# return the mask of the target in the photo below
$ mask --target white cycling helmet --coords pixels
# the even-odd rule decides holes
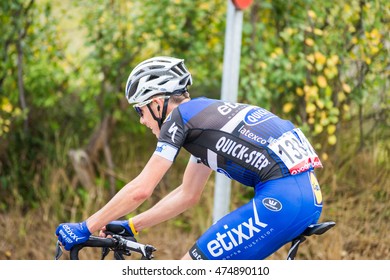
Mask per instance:
[[[192,79],[191,75],[184,65],[184,60],[171,57],[157,56],[146,60],[137,65],[130,74],[127,81],[125,93],[129,104],[142,102],[158,94],[172,95],[175,94],[181,94],[187,90],[187,86],[192,85]]]

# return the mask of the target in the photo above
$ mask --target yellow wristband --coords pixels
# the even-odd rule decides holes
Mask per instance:
[[[131,229],[134,235],[138,235],[138,232],[137,232],[133,223],[132,219],[131,217],[128,221],[130,229]]]

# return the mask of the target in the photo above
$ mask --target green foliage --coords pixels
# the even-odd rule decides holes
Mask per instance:
[[[125,102],[123,92],[128,74],[138,62],[155,55],[170,55],[184,58],[194,77],[194,84],[191,88],[192,95],[218,98],[220,93],[226,14],[226,1],[161,0],[123,1],[102,0],[94,1],[0,1],[0,156],[0,210],[7,210],[12,204],[22,208],[34,207],[49,197],[58,172],[64,179],[74,174],[68,158],[68,149],[82,147],[87,144],[94,130],[107,115],[115,119],[109,144],[118,160],[118,169],[130,170],[126,161],[137,162],[144,156],[135,157],[145,138],[150,137],[148,130],[139,124],[137,116]],[[370,131],[378,126],[371,125],[373,120],[385,130],[389,123],[389,110],[388,69],[389,61],[387,28],[389,5],[386,1],[315,1],[311,0],[279,1],[255,1],[244,14],[239,96],[240,100],[258,104],[291,119],[316,138],[323,148],[336,144],[338,130],[343,122],[359,118],[361,123],[371,119]],[[60,182],[61,191],[56,197],[70,205],[74,201],[85,201],[88,193],[79,185],[70,190],[71,180]],[[95,181],[106,190],[109,180],[100,173]],[[381,131],[375,139],[380,147],[385,147],[386,138]],[[126,179],[116,179],[115,184],[122,184]]]
[[[243,42],[241,82],[242,100],[257,103],[294,120],[298,125],[309,126],[314,136],[327,135],[329,145],[336,145],[336,128],[340,121],[351,118],[355,113],[350,111],[353,105],[376,104],[376,108],[368,109],[382,115],[388,107],[388,71],[383,71],[384,67],[389,64],[389,51],[385,46],[388,33],[385,24],[389,9],[389,4],[382,1],[319,1],[303,0],[299,1],[269,1],[255,2],[251,10],[247,15],[243,32]]]

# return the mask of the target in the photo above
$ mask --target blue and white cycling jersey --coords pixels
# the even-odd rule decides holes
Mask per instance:
[[[252,200],[222,218],[203,234],[189,251],[189,255],[194,259],[264,259],[305,230],[308,225],[317,221],[322,211],[322,198],[320,188],[312,169],[322,166],[316,153],[302,132],[289,121],[285,120],[262,108],[238,103],[232,103],[204,98],[197,98],[181,104],[173,110],[162,126],[155,153],[173,162],[182,147],[189,151],[197,161],[245,185],[254,187],[255,194]]]
[[[321,162],[310,144],[302,132],[289,121],[285,120],[262,108],[245,104],[225,102],[206,98],[196,98],[180,105],[170,114],[162,126],[155,154],[173,161],[182,146],[201,162],[212,169],[225,175],[245,185],[253,187],[262,182],[296,174],[321,166]]]

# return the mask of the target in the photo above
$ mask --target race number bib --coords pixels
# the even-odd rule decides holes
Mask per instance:
[[[297,128],[292,131],[287,132],[267,146],[283,161],[283,162],[287,167],[292,175],[298,174],[306,171],[312,168],[317,168],[322,167],[322,163],[309,142],[299,128]]]

